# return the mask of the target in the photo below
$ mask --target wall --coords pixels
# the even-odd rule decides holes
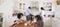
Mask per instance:
[[[0,4],[0,9],[1,11],[0,12],[3,12],[4,15],[3,16],[4,20],[3,18],[3,27],[8,27],[8,25],[11,25],[12,21],[12,15],[13,3],[14,5],[13,1],[9,0],[6,0],[1,6]]]
[[[60,19],[60,14],[59,16],[60,12],[60,5],[57,5],[56,8],[56,13],[57,17],[59,17]]]
[[[15,5],[14,3],[15,7],[13,8],[19,10],[19,5],[17,4],[22,3],[26,3],[26,8],[31,5],[30,4],[29,2],[32,1],[39,1],[39,8],[44,5],[42,4],[45,2],[52,2],[53,4],[53,11],[55,11],[55,9],[56,5],[55,7],[56,3],[55,0],[44,0],[46,1],[42,0],[15,0]],[[55,23],[54,22],[53,27],[55,27]],[[14,17],[14,19],[15,19],[15,18]],[[12,22],[11,21],[11,23],[12,23]]]
[[[19,2],[23,2],[24,3],[24,2],[28,4],[26,5],[27,7],[26,8],[29,6],[29,1],[35,1],[35,0],[6,0],[6,2],[4,2],[4,4],[0,6],[0,9],[1,11],[0,12],[3,12],[4,13],[4,27],[8,27],[10,25],[13,24],[14,18],[12,18],[12,11],[13,11],[13,9],[19,9],[18,4]],[[44,0],[36,0],[36,1],[41,1],[39,3],[40,8],[41,6],[44,6],[42,5],[44,2],[53,2],[53,9],[55,9],[55,1],[54,0],[45,0],[45,1]],[[59,7],[56,7],[59,8]],[[28,5],[28,6],[27,5]],[[57,11],[58,11],[58,10]],[[58,14],[58,13],[57,13]],[[58,15],[57,16],[58,16]]]
[[[56,14],[56,20],[57,18],[56,23],[56,27],[60,27],[60,5],[56,5],[56,12],[55,10]]]

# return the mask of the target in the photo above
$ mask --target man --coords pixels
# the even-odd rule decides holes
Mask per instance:
[[[31,14],[31,7],[27,7],[29,8],[26,10],[26,16]]]
[[[28,21],[29,17],[30,13],[31,15],[31,7],[28,7],[28,8],[25,13],[26,14],[26,18]]]
[[[42,6],[41,9],[41,15],[43,18],[46,17],[45,12],[45,10]]]

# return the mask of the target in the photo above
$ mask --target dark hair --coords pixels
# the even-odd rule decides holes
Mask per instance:
[[[30,16],[33,16],[31,13]]]
[[[33,21],[33,15],[31,13],[30,16],[29,16],[31,21]]]
[[[42,20],[42,17],[40,15],[36,15],[35,18],[37,18],[37,22],[39,20]]]
[[[31,7],[27,7],[30,9],[31,9]]]
[[[19,19],[21,18],[21,14],[23,17],[23,14],[22,13],[18,13],[17,16],[18,20]]]
[[[41,9],[41,10],[45,10],[42,6]]]
[[[52,17],[55,17],[55,15],[52,15]]]

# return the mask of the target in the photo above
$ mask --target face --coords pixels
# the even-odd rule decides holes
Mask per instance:
[[[21,19],[23,16],[24,15],[21,15]]]

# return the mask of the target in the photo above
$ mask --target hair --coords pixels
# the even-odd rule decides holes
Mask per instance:
[[[55,15],[52,15],[52,17],[55,17]]]
[[[31,21],[33,21],[33,15],[31,13],[30,16]]]
[[[31,7],[27,7],[30,9],[31,9]]]
[[[42,17],[40,15],[36,15],[35,18],[37,18],[37,22],[39,20],[42,20]]]
[[[45,10],[42,6],[41,9],[41,10]]]
[[[23,14],[22,13],[18,13],[17,16],[18,20],[19,19],[21,18],[21,14],[23,17]]]
[[[31,13],[30,16],[33,16]]]

